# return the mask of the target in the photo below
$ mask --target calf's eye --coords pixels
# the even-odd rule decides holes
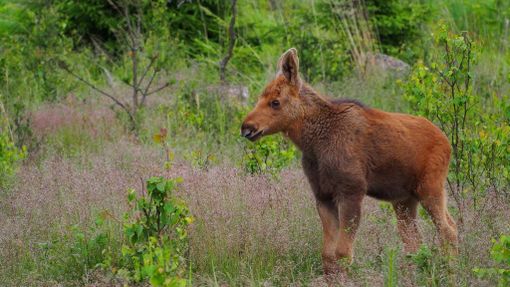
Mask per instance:
[[[272,102],[271,100],[270,106],[274,109],[278,108],[280,106],[280,102],[277,100],[273,100]]]

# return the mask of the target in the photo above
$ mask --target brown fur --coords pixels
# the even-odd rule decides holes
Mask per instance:
[[[360,220],[362,200],[366,195],[392,203],[398,220],[398,230],[407,252],[415,252],[421,243],[416,224],[417,206],[420,202],[433,219],[443,244],[457,245],[457,231],[456,226],[446,207],[446,196],[444,185],[447,175],[451,149],[446,136],[427,119],[410,115],[386,112],[366,107],[356,101],[331,101],[321,96],[299,78],[299,62],[296,49],[291,49],[282,55],[278,65],[279,71],[275,79],[267,85],[256,106],[246,118],[242,126],[242,134],[251,140],[255,140],[265,135],[281,132],[291,139],[302,151],[302,165],[316,199],[317,208],[323,225],[323,263],[325,273],[334,273],[340,270],[337,261],[342,258],[352,261],[354,237]]]

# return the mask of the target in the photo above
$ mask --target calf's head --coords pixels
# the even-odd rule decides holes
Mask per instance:
[[[299,74],[299,61],[296,48],[291,48],[281,56],[277,66],[278,71],[274,79],[266,86],[253,110],[248,114],[243,123],[241,129],[241,135],[252,141],[256,140],[263,136],[272,134],[286,130],[300,115],[302,110],[299,92],[302,83]]]

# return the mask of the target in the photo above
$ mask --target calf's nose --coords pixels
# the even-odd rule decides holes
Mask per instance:
[[[241,129],[241,135],[244,137],[249,137],[252,133],[252,132],[256,131],[256,129],[254,125],[246,123],[243,123]]]

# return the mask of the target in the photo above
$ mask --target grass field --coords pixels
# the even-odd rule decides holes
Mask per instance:
[[[99,259],[92,246],[81,246],[77,238],[81,235],[92,238],[97,231],[93,227],[95,218],[102,213],[118,220],[128,207],[126,196],[128,188],[139,188],[148,176],[182,177],[184,181],[178,195],[187,203],[196,220],[190,228],[189,255],[194,285],[314,285],[321,286],[321,229],[312,194],[297,161],[275,175],[249,175],[236,164],[243,156],[243,143],[237,141],[238,133],[229,135],[235,143],[227,153],[230,159],[224,161],[218,153],[214,164],[200,165],[201,159],[187,154],[189,149],[177,146],[171,136],[168,140],[169,147],[177,153],[169,171],[164,168],[166,158],[164,149],[158,143],[144,142],[124,133],[121,125],[112,112],[93,105],[68,102],[48,105],[33,112],[34,133],[40,142],[37,152],[26,159],[9,191],[2,195],[1,208],[2,227],[0,232],[1,246],[1,280],[7,285],[39,286],[46,285],[79,285],[108,286],[114,282],[108,272],[97,270],[92,263]],[[355,257],[346,286],[389,286],[395,282],[402,286],[420,285],[431,286],[492,286],[492,282],[480,281],[472,271],[473,267],[492,266],[490,255],[491,240],[510,231],[508,204],[499,195],[489,192],[478,204],[478,209],[468,208],[460,229],[460,257],[448,260],[443,259],[437,249],[438,239],[434,226],[424,211],[420,210],[419,226],[427,246],[416,257],[408,258],[401,250],[402,246],[396,230],[396,220],[390,205],[367,198],[364,203],[363,218],[355,246]],[[155,109],[150,120],[159,124],[161,115]],[[121,233],[121,226],[112,224],[110,232]],[[203,147],[191,145],[191,149]]]

